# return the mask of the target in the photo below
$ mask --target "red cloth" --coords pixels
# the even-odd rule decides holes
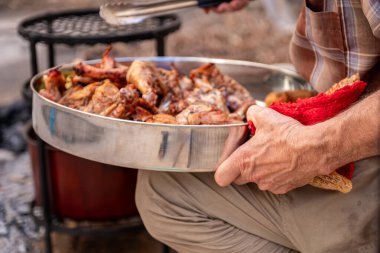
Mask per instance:
[[[335,116],[347,108],[353,103],[357,101],[359,97],[363,92],[367,84],[361,81],[356,81],[355,83],[343,87],[337,90],[333,93],[329,95],[322,93],[314,97],[303,99],[299,99],[294,103],[275,103],[268,107],[282,114],[295,119],[304,125],[311,125],[325,121]],[[337,170],[338,173],[349,179],[352,179],[354,168],[354,164],[349,164]],[[256,131],[254,124],[250,121],[248,125],[252,135],[254,135]]]

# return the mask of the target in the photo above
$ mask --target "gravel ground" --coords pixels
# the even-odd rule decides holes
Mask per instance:
[[[34,222],[30,215],[30,204],[34,197],[33,188],[33,183],[31,179],[31,172],[29,168],[30,161],[27,153],[21,155],[16,159],[12,159],[12,156],[4,151],[0,151],[0,179],[0,253],[11,253],[38,252],[33,246],[36,241],[40,238],[41,232]]]
[[[195,9],[179,13],[183,23],[181,30],[168,38],[167,45],[167,54],[174,56],[197,56],[236,59],[240,59],[268,63],[288,63],[288,45],[290,38],[290,34],[273,25],[265,14],[259,2],[255,1],[249,8],[238,13],[221,15],[211,14],[205,15],[202,10]],[[27,214],[29,211],[29,204],[33,199],[33,192],[29,158],[26,153],[16,157],[5,151],[0,150],[0,253],[33,252],[41,252],[38,241],[42,233]],[[38,13],[63,9],[96,6],[99,1],[84,0],[80,1],[68,0],[0,0],[0,45],[2,57],[0,64],[0,94],[1,92],[0,107],[21,99],[20,91],[26,80],[30,77],[28,44],[17,35],[16,26],[22,19]],[[86,47],[69,48],[61,45],[57,47],[58,64],[66,63],[78,58],[86,59],[99,58],[105,46],[98,45],[90,48]],[[155,55],[154,42],[146,41],[141,43],[119,44],[114,45],[113,55],[118,56],[148,56]],[[46,68],[46,52],[44,46],[40,45],[37,50],[40,57],[40,69]],[[87,250],[74,250],[71,246],[59,252],[90,252]],[[136,252],[125,249],[116,252]],[[147,240],[147,235],[140,235]],[[89,243],[97,245],[93,240]]]

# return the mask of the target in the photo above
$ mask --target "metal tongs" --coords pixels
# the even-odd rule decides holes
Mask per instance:
[[[198,7],[205,8],[209,7],[216,6],[224,2],[230,2],[230,0],[168,0],[166,1],[159,1],[138,3],[138,1],[130,2],[123,2],[107,3],[103,4],[100,8],[100,15],[107,23],[116,25],[133,24],[141,22],[146,19],[155,16],[167,14],[175,12],[184,9],[194,7]]]

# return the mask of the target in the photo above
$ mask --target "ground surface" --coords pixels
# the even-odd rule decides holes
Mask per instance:
[[[255,2],[246,10],[233,14],[221,15],[211,14],[207,15],[197,9],[180,13],[183,25],[180,31],[170,36],[167,42],[167,54],[174,56],[198,56],[237,59],[241,59],[269,63],[288,62],[287,52],[290,35],[272,24],[265,15],[259,2]],[[34,196],[29,157],[27,153],[17,156],[0,149],[0,253],[33,252],[43,252],[40,240],[43,231],[35,224],[29,214],[29,205]],[[98,5],[97,1],[49,0],[0,0],[0,50],[1,54],[0,69],[0,106],[5,106],[21,98],[20,91],[26,80],[30,77],[28,44],[16,34],[17,24],[26,17],[44,12],[70,8],[75,8]],[[127,235],[119,238],[110,238],[101,240],[90,238],[76,238],[65,236],[55,236],[56,252],[160,252],[161,246],[145,232]],[[98,58],[105,46],[67,48],[63,46],[57,47],[58,63],[66,63],[78,58]],[[147,41],[142,43],[120,44],[114,46],[114,55],[121,56],[154,56],[154,42]],[[41,44],[37,49],[40,57],[40,70],[46,69],[46,48]]]

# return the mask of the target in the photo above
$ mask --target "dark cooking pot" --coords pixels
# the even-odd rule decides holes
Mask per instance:
[[[49,178],[50,194],[52,201],[51,207],[55,216],[62,218],[69,218],[77,220],[92,220],[96,221],[105,220],[114,220],[133,216],[138,214],[135,202],[135,191],[137,175],[137,170],[108,165],[80,158],[66,153],[47,145],[47,152],[49,172]],[[40,189],[38,151],[35,134],[31,126],[27,131],[28,147],[31,157],[33,174],[37,205],[41,203],[41,193]]]

